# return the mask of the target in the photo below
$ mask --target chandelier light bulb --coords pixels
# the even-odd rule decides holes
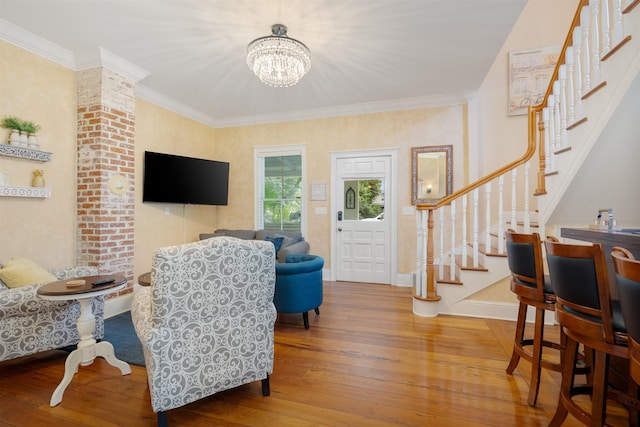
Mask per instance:
[[[311,64],[310,51],[304,43],[287,36],[287,27],[276,23],[272,28],[272,35],[259,38],[248,44],[247,51],[247,63],[249,67],[263,83],[275,87],[287,87],[295,85],[309,70]]]

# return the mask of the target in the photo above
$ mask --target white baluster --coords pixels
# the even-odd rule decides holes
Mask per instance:
[[[486,227],[485,236],[485,249],[486,253],[491,252],[491,188],[492,186],[490,181],[485,185],[486,203],[485,226]]]
[[[416,210],[417,243],[417,257],[416,270],[417,268],[414,294],[421,296],[426,296],[426,234],[427,220],[426,211],[422,210]]]
[[[498,185],[499,196],[498,211],[498,253],[503,254],[505,250],[504,243],[504,180],[504,175],[499,176]]]
[[[438,278],[444,278],[444,263],[445,265],[444,249],[445,245],[444,240],[444,207],[439,208],[439,221],[440,237],[439,241],[440,255],[438,262]],[[455,224],[452,218],[451,224]],[[456,228],[453,225],[452,228]]]
[[[591,56],[590,41],[590,11],[589,6],[584,6],[581,11],[580,18],[582,33],[582,57],[583,79],[583,93],[586,94],[591,90],[591,61],[590,54]]]
[[[600,56],[604,56],[609,52],[611,48],[611,39],[610,34],[611,30],[610,11],[610,4],[609,0],[601,0],[601,8],[600,17],[601,25],[600,24],[601,32]]]
[[[530,195],[529,190],[530,168],[530,163],[528,160],[525,164],[525,169],[524,192],[523,191],[524,198],[524,233],[531,233],[530,222],[530,210],[529,203]]]
[[[544,107],[542,111],[543,122],[544,128],[545,154],[545,173],[549,173],[553,171],[551,157],[552,159],[551,146],[549,127],[550,125],[549,112],[549,107]]]
[[[511,172],[512,178],[512,184],[511,207],[511,221],[512,229],[518,231],[517,218],[516,204],[517,198],[517,168],[513,168]]]
[[[479,232],[479,195],[477,187],[473,192],[473,254],[472,252],[473,260],[473,267],[477,268],[479,264],[478,236]]]
[[[600,19],[599,21],[600,0],[590,0],[589,4],[590,10],[590,14],[591,54],[591,87],[594,88],[601,82],[601,72],[600,67],[601,63],[600,56]]]
[[[560,105],[560,131],[561,129],[560,146],[565,148],[568,144],[567,117],[567,106],[566,83],[566,66],[562,64],[559,68],[559,99]]]
[[[468,252],[467,223],[467,209],[468,201],[467,194],[462,196],[462,228],[461,232],[462,234],[461,257],[463,266],[467,265]]]
[[[568,111],[567,120],[567,125],[572,124],[575,120],[575,103],[574,80],[574,70],[573,66],[574,62],[574,54],[572,46],[568,46],[565,53],[566,73],[566,95]]]
[[[555,152],[562,146],[562,133],[561,122],[560,99],[560,86],[559,81],[556,80],[553,85],[554,105],[554,129],[555,133],[554,142]]]
[[[623,40],[624,36],[623,22],[622,15],[622,0],[613,0],[613,17],[612,40],[612,46],[616,46]]]
[[[575,27],[573,33],[574,61],[574,76],[575,98],[575,116],[576,120],[580,120],[583,116],[582,104],[583,88],[583,82],[582,49],[581,42],[582,44],[582,32],[581,27]]]
[[[548,133],[549,139],[550,155],[553,157],[556,150],[555,131],[555,113],[556,115],[555,106],[555,94],[550,94],[548,98],[549,123],[548,129],[549,129]]]
[[[455,205],[453,201],[451,204],[451,243],[450,266],[450,280],[455,280],[456,261],[455,258],[455,241],[456,243],[455,234],[455,220],[456,214]]]

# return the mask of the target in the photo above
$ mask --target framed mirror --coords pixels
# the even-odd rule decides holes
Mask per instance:
[[[453,186],[452,153],[452,145],[412,147],[412,204],[434,204],[440,199],[452,193]]]

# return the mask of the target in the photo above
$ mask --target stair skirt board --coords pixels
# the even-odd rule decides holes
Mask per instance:
[[[496,319],[513,321],[517,321],[518,303],[497,302],[467,299],[459,302],[445,309],[438,314],[451,315],[480,318]],[[557,325],[557,323],[554,312],[548,312],[545,316],[545,324],[552,325]],[[535,319],[535,309],[530,308],[527,312],[527,323],[534,323]]]

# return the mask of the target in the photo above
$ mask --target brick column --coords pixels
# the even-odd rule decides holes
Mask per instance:
[[[102,274],[117,273],[123,274],[131,281],[133,277],[134,241],[135,105],[135,85],[122,75],[103,67],[78,72],[77,127],[77,229],[76,260],[78,265],[97,266]],[[129,188],[122,194],[111,191],[109,183],[114,176],[123,177]],[[132,292],[131,285],[120,293]]]

